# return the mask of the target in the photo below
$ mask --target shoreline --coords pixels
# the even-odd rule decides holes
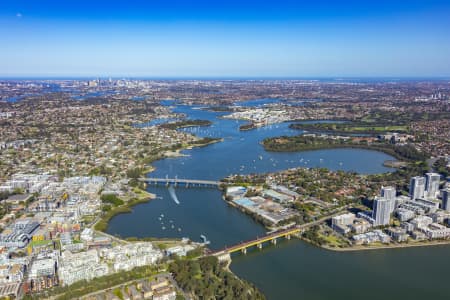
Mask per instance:
[[[450,245],[450,240],[445,240],[443,241],[431,241],[425,242],[409,243],[389,245],[369,246],[359,246],[343,248],[332,247],[324,246],[320,246],[313,244],[314,245],[327,250],[338,252],[349,252],[368,251],[375,250],[398,249],[411,248],[418,247],[422,247],[441,246]]]
[[[450,244],[450,240],[446,241],[441,241],[412,244],[380,245],[378,246],[359,246],[343,248],[325,246],[316,244],[300,236],[299,239],[309,244],[326,250],[339,252],[362,251],[388,249],[395,249],[415,247],[420,247],[446,245]],[[296,152],[335,149],[350,148],[363,149],[382,152],[399,159],[398,155],[395,155],[384,149],[377,147],[372,147],[369,145],[329,145],[312,147],[308,149],[279,151],[277,150],[269,150],[262,141],[261,143],[266,151],[273,152]],[[98,230],[105,233],[109,223],[112,218],[120,214],[132,212],[132,207],[139,204],[146,203],[156,198],[157,196],[142,189],[138,189],[147,194],[148,198],[128,202],[124,205],[116,208],[116,211],[114,212],[105,220],[107,225],[105,230]],[[175,150],[170,150],[163,152],[161,157],[156,160],[190,156],[180,152],[184,150],[190,150],[197,147],[204,147],[215,143],[222,142],[224,138],[216,138],[203,143],[197,144],[190,144]],[[251,214],[233,203],[222,199],[228,204],[240,210],[243,214],[257,222],[268,230],[270,229],[266,224]],[[165,238],[149,237],[140,238],[132,237],[122,238],[124,237],[118,237],[125,242],[129,239],[144,240],[165,240]],[[143,174],[144,176],[156,170],[156,168],[150,164],[145,167]],[[401,164],[406,162],[390,160],[392,161],[385,161],[384,165],[391,163],[390,167],[395,168],[393,165],[398,163]],[[100,221],[93,225],[94,227],[104,219],[103,217]],[[197,141],[202,141],[202,137]]]
[[[146,191],[147,185],[145,185],[145,189],[139,188],[134,188],[135,193],[142,194],[142,196],[135,199],[131,199],[120,206],[114,208],[102,216],[101,216],[99,220],[92,225],[92,227],[94,230],[106,233],[110,221],[115,217],[121,214],[131,213],[133,207],[139,204],[147,203],[157,198],[157,195]],[[203,143],[190,145],[186,147],[182,147],[173,151],[168,151],[164,152],[160,158],[154,161],[162,159],[182,157],[190,156],[180,152],[186,150],[190,150],[197,147],[204,147],[216,143],[221,142],[225,139],[221,138],[216,138]],[[150,163],[143,168],[142,175],[146,176],[157,169]],[[121,240],[126,241],[127,238],[120,237]],[[203,141],[202,137],[199,141]],[[145,237],[148,238],[154,238],[152,237]]]
[[[327,144],[300,149],[284,150],[279,150],[271,149],[265,145],[264,146],[264,141],[259,142],[263,147],[265,151],[272,152],[286,153],[293,152],[300,152],[313,151],[322,150],[345,149],[361,149],[381,152],[385,154],[389,155],[393,157],[398,160],[395,162],[401,162],[406,163],[405,158],[395,153],[381,147],[372,146],[368,145],[348,144]],[[392,161],[391,159],[387,161]],[[394,168],[396,167],[391,167]]]
[[[99,220],[92,225],[93,229],[100,232],[107,233],[108,226],[111,219],[118,215],[132,212],[132,208],[136,205],[146,203],[152,200],[156,199],[156,195],[140,188],[135,187],[133,191],[136,193],[141,194],[141,196],[137,195],[137,198],[133,198],[126,202],[122,205],[114,208],[107,212],[99,218]],[[121,238],[119,238],[124,241],[126,239]]]

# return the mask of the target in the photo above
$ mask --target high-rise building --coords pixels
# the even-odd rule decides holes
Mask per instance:
[[[443,190],[442,197],[442,209],[447,210],[445,211],[450,211],[450,205],[449,200],[450,192],[450,188],[446,188],[448,189]]]
[[[390,203],[390,213],[392,213],[394,211],[395,207],[396,191],[395,187],[389,186],[384,187],[384,185],[381,189],[381,194],[380,192],[381,197],[389,201]]]
[[[415,200],[419,198],[423,198],[424,197],[425,187],[425,178],[420,176],[415,176],[417,177],[412,177],[410,183],[410,189],[409,193],[411,198],[411,200]]]
[[[440,174],[436,173],[426,173],[426,196],[429,198],[436,198],[436,197],[439,192]]]
[[[389,186],[384,187],[384,185],[381,189],[381,197],[382,197],[389,200],[394,200],[396,196],[396,191],[395,187]]]
[[[375,198],[373,202],[373,212],[372,217],[374,220],[374,226],[388,225],[390,220],[391,210],[391,201],[388,200],[384,198],[376,197]]]

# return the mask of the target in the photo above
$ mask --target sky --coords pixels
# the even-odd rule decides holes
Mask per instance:
[[[232,0],[225,1],[131,0],[120,1],[90,0],[0,0],[0,77],[77,77],[81,76],[166,77],[272,77],[309,78],[322,77],[450,77],[450,0],[432,0],[324,1],[278,0],[274,1]]]

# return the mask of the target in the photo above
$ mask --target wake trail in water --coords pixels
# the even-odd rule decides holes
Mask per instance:
[[[169,193],[171,197],[174,201],[176,204],[180,204],[180,203],[175,192],[175,190],[173,186],[171,184],[168,188]]]

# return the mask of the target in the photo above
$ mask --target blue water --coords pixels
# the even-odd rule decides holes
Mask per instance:
[[[266,138],[284,135],[299,135],[302,131],[288,128],[290,123],[283,123],[264,127],[249,131],[238,131],[239,126],[245,122],[219,118],[227,113],[221,112],[213,112],[197,109],[190,106],[179,105],[175,107],[174,112],[185,114],[192,119],[205,119],[214,122],[210,127],[189,127],[181,130],[203,137],[220,137],[225,141],[205,147],[182,152],[188,156],[175,159],[168,159],[155,162],[156,171],[151,174],[156,177],[176,176],[183,178],[220,179],[231,174],[241,173],[246,174],[278,171],[294,167],[324,167],[334,170],[354,171],[366,174],[387,172],[393,170],[382,165],[385,160],[392,159],[392,157],[383,153],[369,150],[355,149],[340,149],[322,150],[292,153],[270,152],[265,151],[260,143]]]
[[[209,127],[189,127],[181,130],[203,137],[221,137],[224,141],[204,147],[181,151],[187,156],[160,160],[153,164],[156,170],[148,175],[154,177],[172,177],[198,179],[219,180],[231,174],[246,174],[278,171],[294,167],[325,167],[335,170],[350,170],[362,173],[377,173],[393,170],[382,165],[384,161],[393,157],[380,152],[357,149],[344,149],[311,151],[295,153],[266,152],[260,143],[264,138],[282,135],[297,135],[300,131],[289,129],[289,123],[273,125],[249,131],[239,131],[239,125],[244,122],[220,118],[227,113],[205,111],[193,106],[177,105],[172,109],[177,113],[184,114],[191,119],[205,119],[214,122]],[[215,249],[263,234],[266,229],[223,201],[219,190],[176,188],[175,192],[180,205],[174,201],[166,187],[156,187],[150,186],[148,190],[161,197],[148,203],[136,206],[131,214],[124,214],[114,217],[109,224],[108,232],[125,237],[133,236],[142,237],[187,237],[197,241],[202,233],[211,241],[210,247]],[[161,214],[170,219],[173,223],[159,219]],[[164,105],[175,105],[175,101],[165,101]]]
[[[287,299],[327,300],[332,299],[409,299],[448,299],[447,276],[450,265],[448,246],[343,253],[324,250],[295,239],[290,241],[280,240],[277,246],[267,245],[260,251],[252,249],[247,255],[233,255],[232,271],[241,277],[254,283],[270,300]],[[183,151],[188,157],[165,159],[155,163],[156,171],[149,176],[176,176],[180,178],[219,179],[231,173],[269,172],[299,166],[311,167],[318,166],[332,169],[352,170],[362,173],[378,173],[392,170],[382,166],[382,161],[393,158],[380,152],[357,149],[327,150],[292,153],[270,153],[265,151],[259,143],[266,137],[297,134],[301,131],[288,129],[288,123],[279,124],[250,131],[239,132],[241,121],[219,119],[225,114],[199,110],[186,106],[175,106],[175,111],[194,119],[207,119],[213,121],[212,127],[199,127],[183,129],[201,136],[223,137],[224,141],[206,147]],[[133,208],[133,213],[116,216],[111,221],[107,232],[124,236],[179,237],[188,237],[199,242],[202,233],[211,241],[210,248],[217,249],[265,234],[265,228],[222,200],[220,192],[214,189],[176,188],[175,192],[180,204],[175,202],[165,187],[149,187],[150,191],[161,197]],[[175,104],[171,100],[167,105]]]

